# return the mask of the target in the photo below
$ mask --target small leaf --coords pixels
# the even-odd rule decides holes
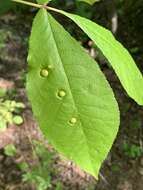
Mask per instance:
[[[21,116],[17,115],[13,117],[13,123],[17,125],[21,125],[23,122],[23,118]]]
[[[83,169],[97,178],[100,167],[103,161],[106,157],[112,145],[118,130],[119,122],[119,114],[118,107],[111,88],[99,68],[98,65],[72,37],[64,29],[60,24],[56,22],[54,18],[44,10],[40,10],[34,20],[30,41],[29,55],[28,56],[29,70],[27,78],[27,91],[29,99],[31,102],[33,111],[40,125],[41,129],[52,145],[60,152],[64,154],[67,158],[72,160]],[[43,77],[40,75],[42,68],[49,68],[47,77]]]
[[[127,92],[129,96],[135,100],[139,105],[143,105],[143,77],[139,70],[138,69],[133,59],[129,53],[114,37],[110,31],[95,23],[85,18],[73,14],[67,13],[63,11],[58,11],[73,20],[95,43],[97,47],[101,50],[104,55],[108,60],[112,66],[121,82],[124,88]]]
[[[0,88],[0,98],[5,96],[7,92],[7,90],[5,89]]]
[[[29,167],[27,163],[25,162],[20,162],[22,163],[18,163],[18,165],[22,171],[27,171]]]
[[[20,102],[16,102],[16,108],[19,108],[24,109],[25,107],[24,103]]]
[[[95,3],[95,2],[99,2],[101,0],[78,0],[76,1],[81,1],[91,4],[91,5]]]
[[[4,131],[5,129],[6,131],[7,126],[7,122],[1,115],[0,113],[0,132]]]
[[[4,150],[6,155],[9,156],[15,156],[16,152],[16,149],[14,145],[12,144],[10,144],[6,146]]]
[[[50,2],[52,0],[38,0],[36,1],[40,4],[46,4]]]

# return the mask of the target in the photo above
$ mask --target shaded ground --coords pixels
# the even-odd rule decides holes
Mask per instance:
[[[110,154],[104,164],[101,170],[100,179],[97,184],[92,178],[84,173],[74,166],[70,161],[66,161],[59,159],[58,153],[54,158],[54,163],[52,167],[56,169],[56,175],[53,176],[53,184],[60,180],[64,185],[63,189],[72,190],[92,189],[101,190],[143,190],[143,153],[132,155],[130,148],[134,145],[142,149],[143,147],[143,109],[137,105],[130,99],[126,95],[119,83],[116,76],[108,66],[105,60],[100,59],[100,64],[102,69],[105,73],[113,88],[121,111],[121,124],[119,133],[115,143],[114,144]],[[13,82],[15,87],[15,91],[12,95],[12,99],[19,100],[26,104],[26,108],[23,113],[25,123],[17,131],[18,134],[16,143],[19,149],[26,158],[27,159],[31,159],[31,147],[27,133],[31,136],[42,138],[36,123],[33,119],[32,113],[25,92],[25,73],[26,67],[27,45],[31,22],[31,12],[25,16],[17,15],[9,13],[0,18],[0,30],[3,30],[6,36],[4,46],[0,50],[0,77]],[[0,190],[10,189],[11,190],[32,190],[34,187],[21,181],[21,171],[17,166],[16,162],[17,158],[10,158],[5,155],[2,149],[0,152]],[[91,54],[96,54],[96,50],[92,49],[89,42],[87,42],[86,46]],[[129,145],[129,147],[125,149],[125,145]]]

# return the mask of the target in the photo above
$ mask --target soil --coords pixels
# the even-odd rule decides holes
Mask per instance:
[[[127,95],[121,86],[115,74],[105,60],[99,59],[99,63],[102,69],[114,90],[121,112],[121,121],[119,133],[108,157],[104,163],[100,173],[99,181],[97,182],[90,176],[78,168],[71,162],[66,160],[60,159],[60,156],[55,151],[54,161],[52,167],[56,169],[56,176],[52,176],[52,183],[54,184],[59,180],[63,185],[63,189],[70,190],[139,190],[143,190],[143,154],[136,156],[133,158],[126,154],[126,153],[123,149],[123,143],[133,144],[143,148],[143,109],[127,96]],[[0,77],[3,82],[3,87],[15,88],[15,92],[11,95],[12,99],[23,102],[26,106],[23,112],[24,122],[25,123],[18,128],[14,126],[9,126],[10,129],[14,130],[13,134],[15,135],[14,142],[23,156],[30,162],[31,158],[31,145],[29,140],[29,136],[33,139],[44,139],[36,122],[34,119],[29,102],[28,102],[25,90],[26,59],[27,55],[28,39],[29,36],[33,13],[30,12],[25,15],[10,13],[0,17],[0,30],[5,31],[6,37],[4,46],[0,51]],[[22,182],[22,173],[17,165],[17,161],[22,156],[16,157],[9,157],[5,155],[3,148],[0,148],[0,190],[36,190],[33,185]],[[89,39],[86,46],[90,54],[96,55],[96,50],[92,49]],[[52,147],[48,144],[48,149],[54,151]],[[139,63],[140,59],[135,60]],[[3,142],[7,144],[8,142]],[[11,83],[11,87],[9,87]]]

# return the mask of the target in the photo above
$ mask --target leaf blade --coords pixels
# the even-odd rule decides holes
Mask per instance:
[[[68,17],[76,23],[94,42],[97,46],[99,48],[110,63],[117,75],[121,83],[129,96],[135,100],[139,105],[143,105],[143,77],[141,73],[137,67],[133,59],[127,50],[128,49],[125,49],[121,43],[116,40],[110,31],[99,25],[85,18],[81,17],[77,15],[72,14],[62,11],[58,12]]]
[[[33,110],[44,134],[50,141],[53,146],[60,152],[80,166],[83,169],[97,178],[100,167],[111,147],[118,130],[119,120],[119,113],[117,104],[112,91],[109,85],[100,70],[98,66],[71,36],[44,10],[40,10],[37,15],[34,21],[30,42],[29,56],[28,60],[29,64],[29,72],[27,78],[27,92],[32,105]],[[47,78],[40,77],[41,69],[49,68],[50,65],[49,73]],[[62,99],[57,96],[57,92],[62,89],[67,94]],[[70,121],[75,121],[73,126],[70,122]],[[32,85],[36,78],[36,84]],[[70,119],[76,118],[76,121]],[[45,54],[46,51],[49,54]]]

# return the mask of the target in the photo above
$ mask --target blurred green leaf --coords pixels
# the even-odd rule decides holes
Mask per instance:
[[[92,5],[93,4],[96,2],[99,2],[101,0],[76,0],[78,1],[82,1]]]
[[[7,145],[4,149],[6,155],[9,156],[15,156],[16,152],[16,149],[14,145],[12,144],[8,144],[10,145]]]
[[[23,118],[21,116],[17,115],[13,117],[13,123],[17,125],[21,125],[23,122]]]
[[[141,157],[139,156],[143,155],[143,151],[140,146],[133,144],[124,143],[122,147],[125,155],[131,158]]]
[[[27,163],[25,162],[21,162],[23,163],[18,163],[18,165],[22,171],[27,171],[29,167]]]
[[[40,4],[46,4],[52,0],[38,0],[36,1]]]
[[[5,96],[7,91],[8,90],[0,88],[0,98]]]
[[[0,115],[0,132],[5,130],[7,126],[7,123],[5,119]],[[0,109],[1,109],[1,108],[0,107]]]

